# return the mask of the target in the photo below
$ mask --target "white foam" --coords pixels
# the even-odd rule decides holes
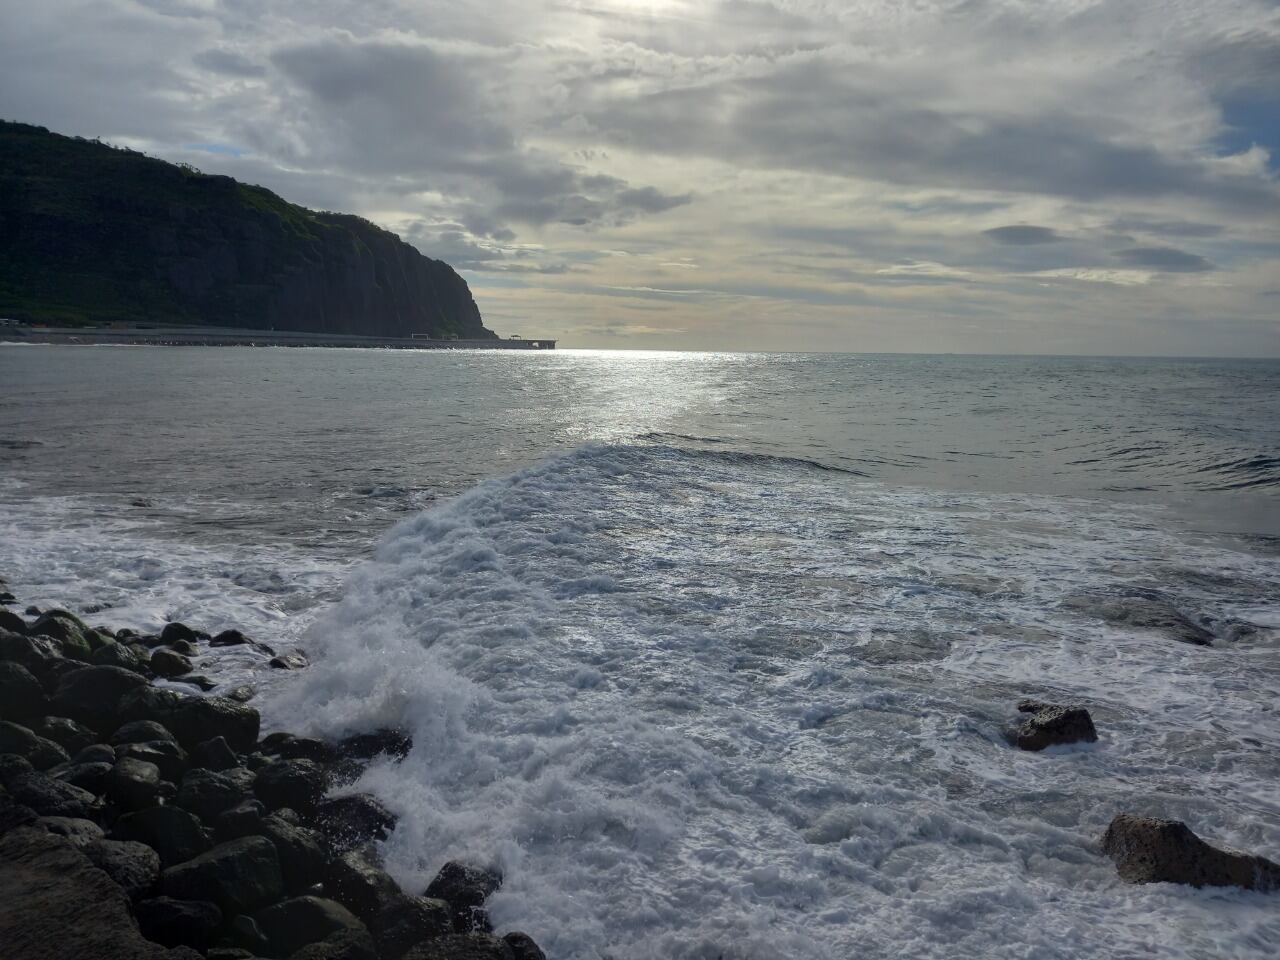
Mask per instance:
[[[422,886],[448,857],[496,861],[508,878],[490,905],[498,929],[527,929],[554,957],[888,957],[1269,956],[1280,931],[1272,900],[1240,891],[1120,885],[1096,841],[1117,811],[1181,817],[1212,839],[1280,857],[1280,805],[1273,799],[1280,754],[1280,672],[1266,631],[1252,642],[1204,649],[1109,626],[1057,604],[1080,593],[1167,587],[1211,617],[1274,622],[1280,563],[1195,539],[1157,511],[1051,498],[956,495],[882,487],[793,465],[723,462],[655,448],[594,447],[481,487],[397,527],[305,639],[318,662],[267,706],[272,723],[335,733],[394,723],[411,729],[415,746],[404,763],[375,765],[356,788],[376,791],[402,818],[386,849],[391,869],[410,887]],[[1001,735],[1021,694],[1089,702],[1103,735],[1096,747],[1026,754],[1011,749]],[[1187,572],[1235,576],[1263,593],[1197,587]]]

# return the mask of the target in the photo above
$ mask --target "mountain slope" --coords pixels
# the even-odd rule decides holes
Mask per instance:
[[[395,235],[355,216],[316,212],[291,204],[265,189],[91,141],[62,136],[36,126],[0,121],[0,316],[58,322],[141,321],[388,336],[424,334],[440,337],[491,338],[465,282],[448,264],[427,258]]]

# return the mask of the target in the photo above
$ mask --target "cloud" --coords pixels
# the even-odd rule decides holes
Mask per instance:
[[[1008,225],[989,229],[982,232],[997,243],[1009,245],[1028,245],[1058,242],[1064,239],[1051,228],[1029,225]]]
[[[1146,268],[1165,273],[1198,273],[1211,271],[1216,269],[1215,265],[1203,257],[1168,247],[1139,247],[1117,251],[1114,255],[1116,259],[1131,267]]]

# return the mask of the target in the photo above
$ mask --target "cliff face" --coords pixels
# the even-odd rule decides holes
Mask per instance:
[[[430,335],[436,337],[491,338],[464,280],[446,263],[427,258],[393,234],[355,216],[316,212],[288,203],[265,189],[92,142],[58,135],[38,127],[0,121],[0,316],[56,322],[141,321],[388,336]]]

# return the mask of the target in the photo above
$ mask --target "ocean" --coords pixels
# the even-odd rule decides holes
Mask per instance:
[[[91,622],[151,629],[173,618],[210,631],[236,626],[278,647],[303,646],[313,666],[285,674],[240,651],[201,671],[253,685],[267,726],[334,734],[392,724],[411,730],[415,746],[403,763],[374,765],[360,782],[402,817],[385,850],[390,871],[411,887],[424,885],[447,858],[495,861],[507,877],[490,908],[497,930],[524,929],[554,958],[884,958],[1273,957],[1280,934],[1274,896],[1226,889],[1123,885],[1098,842],[1116,812],[1183,819],[1204,838],[1280,860],[1280,361],[598,352],[412,352],[300,349],[61,347],[0,345],[0,572],[23,601],[84,611]],[[1026,754],[1005,740],[1021,697],[1088,705],[1099,742]],[[1192,646],[1123,613],[1149,603],[1171,606],[1214,637],[1212,646]]]

